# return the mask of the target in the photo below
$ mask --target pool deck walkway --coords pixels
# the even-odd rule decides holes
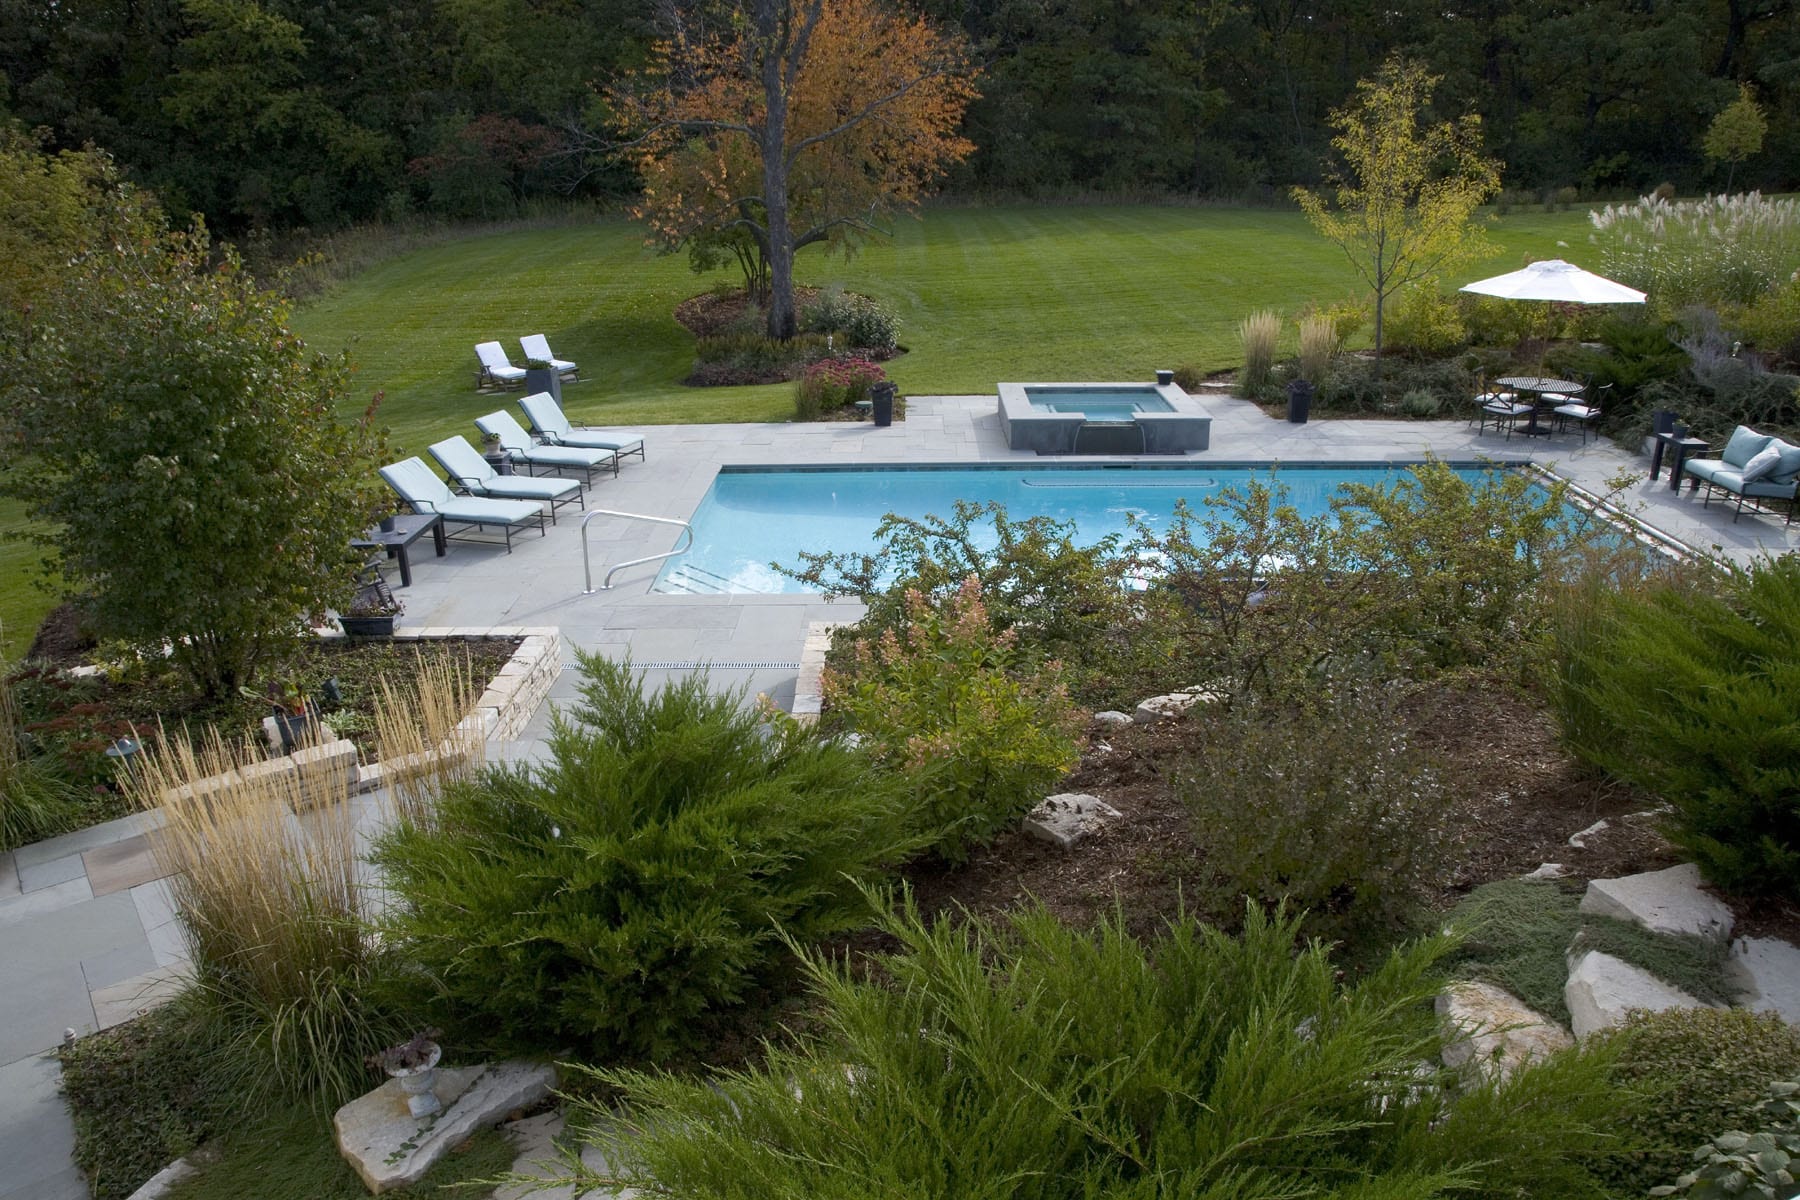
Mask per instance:
[[[141,815],[0,855],[0,956],[9,984],[0,994],[0,1200],[79,1200],[88,1193],[70,1159],[74,1132],[59,1097],[53,1050],[65,1028],[81,1033],[115,1024],[169,993],[185,967],[185,953],[162,880],[151,863]],[[585,596],[579,518],[566,516],[544,536],[515,539],[514,550],[456,541],[442,560],[415,546],[413,586],[396,591],[405,604],[402,628],[484,629],[496,626],[558,626],[566,646],[632,658],[653,683],[706,667],[713,679],[791,705],[803,636],[812,621],[855,619],[859,606],[805,595],[652,595],[656,564],[629,569],[611,590]],[[1608,479],[1632,471],[1639,477],[1619,497],[1642,521],[1678,540],[1736,561],[1800,549],[1800,528],[1765,515],[1732,520],[1729,507],[1702,509],[1699,501],[1647,482],[1648,459],[1604,440],[1479,434],[1461,421],[1323,420],[1291,426],[1242,401],[1209,394],[1213,450],[1171,460],[1193,464],[1268,461],[1342,463],[1416,460],[1428,455],[1455,460],[1536,461],[1591,492],[1608,492]],[[601,479],[589,493],[589,506],[681,519],[691,515],[722,465],[778,465],[1113,461],[1118,459],[1046,459],[1005,448],[992,395],[913,398],[906,420],[881,430],[864,423],[691,425],[647,428],[648,460],[630,459],[617,479]],[[595,517],[588,531],[596,584],[609,564],[668,550],[678,534],[669,526]],[[489,751],[495,756],[530,756],[541,744],[552,705],[545,705],[516,743]],[[574,698],[578,679],[568,663],[550,695],[552,704]]]

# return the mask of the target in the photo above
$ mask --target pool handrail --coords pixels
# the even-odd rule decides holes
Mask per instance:
[[[669,558],[684,552],[692,546],[692,524],[685,520],[617,510],[593,509],[584,514],[581,525],[585,584],[583,595],[592,595],[598,590],[610,590],[613,576],[625,568]],[[599,589],[593,586],[586,526],[592,518],[601,515],[624,518],[677,526],[683,531],[677,540],[677,545],[668,552],[636,558],[616,564],[608,570]],[[686,545],[680,544],[682,536],[688,540]]]

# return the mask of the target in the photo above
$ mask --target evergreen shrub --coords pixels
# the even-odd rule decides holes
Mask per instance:
[[[629,1097],[623,1119],[603,1099],[577,1100],[576,1125],[598,1139],[611,1171],[578,1168],[577,1187],[649,1186],[684,1197],[837,1200],[874,1195],[1066,1200],[1203,1197],[1261,1200],[1319,1194],[1349,1197],[1592,1197],[1597,1124],[1613,1101],[1601,1058],[1560,1055],[1504,1081],[1455,1089],[1433,1068],[1439,1048],[1431,1009],[1443,941],[1409,944],[1347,982],[1320,945],[1300,943],[1294,918],[1250,910],[1239,938],[1182,919],[1148,943],[1112,923],[1076,932],[1041,910],[1014,916],[1003,926],[923,922],[911,912],[884,923],[899,949],[877,979],[815,954],[807,963],[821,1007],[822,1035],[796,1048],[774,1048],[759,1067],[698,1080],[661,1073],[596,1071],[597,1080]]]
[[[850,664],[824,672],[821,689],[833,723],[855,731],[877,762],[905,774],[915,807],[913,821],[934,852],[955,863],[1015,824],[1076,761],[1080,716],[1070,698],[1058,662],[1031,662],[1016,650],[1016,633],[996,628],[983,604],[980,580],[971,574],[956,593],[935,604],[919,591],[908,593],[906,623],[856,644]]]
[[[1664,829],[1715,884],[1731,892],[1791,896],[1800,888],[1800,723],[1794,719],[1793,697],[1800,694],[1800,559],[1761,560],[1732,577],[1723,589],[1692,588],[1673,580],[1640,590],[1594,594],[1595,613],[1562,633],[1554,669],[1562,736],[1578,756],[1614,776],[1660,796],[1671,806]]]
[[[689,677],[648,696],[631,665],[580,651],[581,703],[554,720],[547,762],[496,766],[445,786],[430,824],[405,824],[383,837],[376,852],[395,901],[385,919],[387,940],[419,966],[419,999],[463,1035],[487,1043],[533,1049],[574,1045],[583,1054],[657,1059],[693,1047],[706,1038],[709,1018],[746,1001],[785,959],[783,936],[803,941],[859,925],[868,910],[856,888],[914,850],[894,786],[851,749],[819,740],[774,713],[747,710],[739,693],[711,693],[704,677]]]
[[[1721,1129],[1740,1128],[1751,1119],[1769,1084],[1800,1075],[1800,1033],[1774,1014],[1711,1008],[1632,1013],[1619,1029],[1600,1036],[1618,1052],[1614,1069],[1617,1085],[1633,1102],[1621,1106],[1617,1117],[1620,1145],[1599,1168],[1617,1195],[1643,1195],[1655,1186],[1668,1184],[1690,1166],[1694,1150]]]

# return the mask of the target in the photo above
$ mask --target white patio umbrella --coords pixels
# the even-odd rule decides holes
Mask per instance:
[[[1466,285],[1459,290],[1507,299],[1569,302],[1585,304],[1644,303],[1646,298],[1644,293],[1594,274],[1563,260],[1548,260],[1533,263],[1522,269]]]

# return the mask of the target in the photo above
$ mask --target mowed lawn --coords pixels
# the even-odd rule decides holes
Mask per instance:
[[[1240,360],[1237,325],[1253,309],[1270,307],[1292,316],[1309,302],[1332,303],[1365,291],[1339,249],[1319,238],[1296,212],[1214,207],[1074,207],[943,208],[899,224],[892,239],[870,244],[848,262],[809,248],[796,261],[801,283],[843,286],[879,298],[899,315],[906,354],[887,365],[904,394],[986,394],[1001,380],[1147,380],[1158,367],[1227,368]],[[639,227],[615,218],[587,226],[475,236],[384,263],[294,315],[296,330],[321,351],[348,348],[359,366],[354,411],[377,389],[386,392],[381,419],[394,430],[398,450],[416,454],[437,437],[474,432],[472,418],[514,398],[477,394],[473,387],[476,341],[498,339],[519,364],[518,335],[543,331],[558,355],[578,362],[587,381],[564,391],[571,414],[590,423],[628,424],[783,420],[791,413],[791,385],[695,390],[679,383],[692,366],[692,339],[671,315],[681,299],[738,279],[734,269],[696,276],[683,255],[663,256],[643,247]],[[1514,269],[1530,257],[1584,257],[1586,214],[1511,214],[1492,228],[1497,254],[1453,282]]]
[[[1318,237],[1297,212],[1219,207],[1018,206],[941,208],[899,223],[891,240],[874,241],[848,262],[811,247],[796,262],[802,283],[843,286],[881,299],[899,315],[906,353],[888,367],[906,394],[987,394],[999,381],[1148,379],[1157,368],[1225,369],[1241,360],[1236,327],[1247,313],[1267,306],[1291,318],[1310,302],[1328,304],[1366,292],[1340,250]],[[791,385],[695,390],[679,383],[691,368],[693,340],[671,315],[681,299],[738,279],[734,269],[695,276],[683,255],[660,255],[644,246],[640,228],[620,218],[587,225],[471,236],[382,263],[293,315],[294,328],[318,351],[348,350],[357,368],[344,416],[354,419],[376,390],[386,393],[379,420],[393,431],[393,456],[423,455],[429,442],[458,433],[474,436],[473,418],[517,399],[474,391],[474,343],[497,338],[519,363],[518,335],[545,332],[558,355],[579,362],[586,382],[568,388],[564,400],[577,421],[616,425],[785,420],[791,412]],[[1514,213],[1493,223],[1494,257],[1463,272],[1453,284],[1514,268],[1531,258],[1566,257],[1592,267],[1585,212]],[[19,654],[50,602],[35,585],[41,551],[0,540],[0,616],[7,655]],[[0,506],[0,529],[17,526],[16,507]]]

